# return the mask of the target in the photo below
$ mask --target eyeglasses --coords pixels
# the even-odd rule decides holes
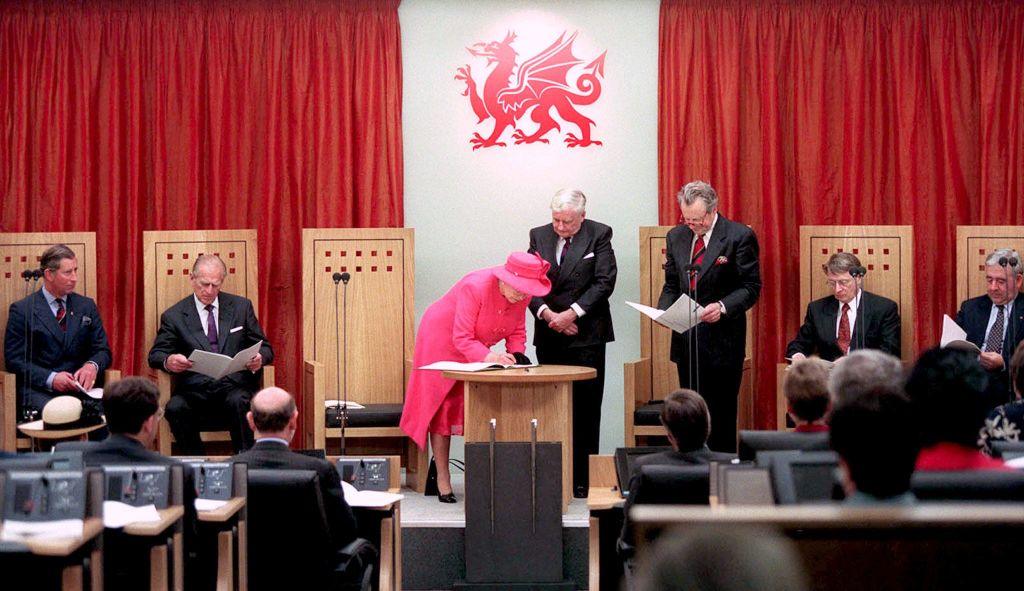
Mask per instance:
[[[855,280],[851,278],[847,279],[835,280],[826,280],[826,285],[829,290],[836,290],[837,285],[845,289],[851,287],[854,283]]]
[[[684,216],[682,217],[683,223],[688,224],[702,224],[714,213],[713,209],[712,211],[708,211],[703,215],[697,218],[693,218]]]

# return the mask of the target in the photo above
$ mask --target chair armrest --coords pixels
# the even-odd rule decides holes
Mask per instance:
[[[302,387],[303,395],[302,401],[303,413],[304,442],[305,448],[316,449],[323,449],[326,445],[326,413],[324,403],[325,398],[326,374],[324,364],[314,360],[305,360],[303,367]]]
[[[104,373],[104,385],[118,381],[122,378],[122,372],[119,370],[111,369],[107,369]]]
[[[12,452],[16,452],[16,439],[17,435],[16,426],[17,421],[16,398],[16,375],[5,372],[0,372],[0,450]]]
[[[263,366],[262,381],[262,388],[266,389],[275,386],[275,369],[273,365]]]
[[[154,370],[159,394],[159,402],[160,408],[166,408],[171,396],[171,378],[169,374],[160,370]],[[166,416],[160,420],[158,437],[156,443],[156,450],[163,455],[167,456],[171,456],[171,435]]]
[[[346,546],[339,550],[339,555],[348,558],[359,555],[361,553],[372,552],[375,557],[377,554],[377,550],[370,541],[364,538],[356,538]]]
[[[625,446],[631,447],[636,445],[634,431],[634,414],[638,401],[647,402],[651,395],[651,379],[652,365],[651,358],[647,357],[634,361],[624,363],[624,408]]]

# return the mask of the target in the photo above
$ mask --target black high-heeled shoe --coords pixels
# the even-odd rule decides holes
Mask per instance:
[[[439,491],[437,485],[437,469],[434,458],[431,459],[425,483],[425,496],[435,496],[439,494]]]
[[[439,502],[449,504],[457,503],[457,499],[453,492],[451,492],[446,494],[442,494],[438,493],[438,498]]]

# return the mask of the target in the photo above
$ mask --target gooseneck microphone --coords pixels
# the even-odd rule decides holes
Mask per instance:
[[[858,349],[864,349],[866,344],[866,337],[867,321],[865,309],[866,303],[864,300],[864,280],[868,270],[863,266],[856,266],[849,271],[854,280],[860,279],[858,286],[857,317],[859,321],[860,327]],[[859,322],[855,322],[855,329]]]
[[[25,342],[23,346],[24,357],[23,378],[21,397],[22,406],[19,418],[21,422],[31,422],[38,418],[39,410],[29,408],[28,393],[30,387],[31,371],[30,363],[33,357],[33,339],[35,320],[35,316],[31,300],[28,300],[26,317],[24,323]],[[43,270],[37,269],[27,269],[20,274],[26,283],[26,298],[35,293],[38,280],[43,277]],[[31,286],[28,281],[32,281]]]
[[[340,455],[344,457],[346,450],[347,405],[347,285],[351,277],[348,272],[336,272],[331,276],[335,286],[335,329],[337,378],[340,385],[336,392],[336,401],[341,407],[341,415]],[[345,329],[343,336],[339,336],[340,331],[339,320],[339,283],[344,284],[341,305],[341,323]],[[342,350],[345,357],[344,370],[342,364]]]

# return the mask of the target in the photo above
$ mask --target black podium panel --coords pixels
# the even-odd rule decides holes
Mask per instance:
[[[491,443],[472,443],[466,445],[466,522],[465,543],[467,583],[562,583],[562,516],[561,443],[536,443],[536,471],[530,443],[501,442],[494,444],[493,473],[491,458]]]

